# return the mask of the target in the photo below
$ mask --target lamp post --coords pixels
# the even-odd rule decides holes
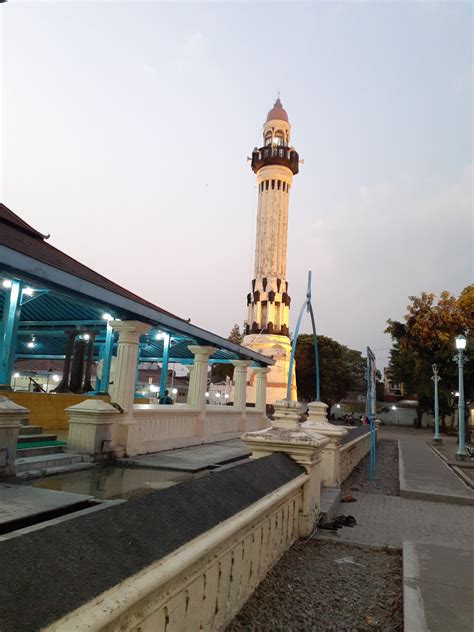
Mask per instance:
[[[456,460],[466,460],[467,456],[465,448],[465,420],[464,385],[463,379],[464,349],[465,351],[467,341],[465,336],[462,334],[456,337],[456,348],[458,352],[455,358],[458,362],[459,380],[458,417],[458,449],[455,456]]]
[[[439,408],[438,387],[438,383],[440,379],[437,365],[433,363],[432,367],[433,373],[432,379],[434,383],[434,420],[435,430],[433,439],[433,443],[437,444],[441,444],[442,440],[439,433]]]
[[[393,415],[393,420],[397,422],[398,422],[398,418],[397,420],[396,415],[397,407],[394,405],[392,405],[391,410],[392,410],[394,414]]]

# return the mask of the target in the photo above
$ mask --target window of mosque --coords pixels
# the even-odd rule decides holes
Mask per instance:
[[[265,136],[265,145],[270,145],[272,142],[272,134],[271,132],[267,132],[267,134]]]

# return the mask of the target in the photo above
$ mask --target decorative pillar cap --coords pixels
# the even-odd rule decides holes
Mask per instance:
[[[316,433],[310,433],[300,429],[277,428],[273,427],[262,431],[248,432],[241,436],[241,440],[247,445],[252,452],[253,459],[265,455],[275,452],[284,452],[299,464],[306,468],[317,462],[321,457],[321,449],[330,442],[330,439]]]
[[[341,437],[348,434],[348,430],[343,427],[331,423],[327,420],[326,411],[328,407],[324,402],[318,401],[313,401],[308,404],[308,408],[309,412],[307,421],[302,423],[301,427],[309,431],[313,431],[328,436],[337,437]]]
[[[189,345],[188,348],[191,353],[199,358],[199,356],[203,356],[202,357],[206,356],[208,357],[213,354],[216,350],[216,348],[211,346]]]
[[[0,395],[0,414],[21,414],[25,415],[30,413],[31,411],[25,407],[20,405],[6,397]]]
[[[300,418],[303,411],[303,405],[299,402],[294,400],[284,399],[283,400],[279,400],[274,403],[273,427],[297,430],[299,427]]]
[[[91,413],[100,414],[120,414],[119,410],[110,404],[106,402],[101,399],[97,398],[98,399],[88,399],[81,402],[77,404],[71,406],[65,409],[66,412],[89,414]]]
[[[108,321],[112,329],[120,333],[127,332],[136,333],[140,335],[147,333],[151,329],[151,325],[143,322],[134,320],[126,321],[119,321],[116,320],[112,321]]]
[[[241,359],[237,360],[232,360],[232,364],[233,364],[235,368],[240,368],[238,367],[246,368],[250,367],[252,363],[251,361],[243,360],[239,360]]]
[[[257,374],[266,374],[270,372],[270,367],[252,367],[253,371]]]

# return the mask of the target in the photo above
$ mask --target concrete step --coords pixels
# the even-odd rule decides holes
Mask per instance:
[[[21,442],[35,442],[56,441],[57,439],[57,435],[51,434],[24,434],[19,436],[18,441]]]
[[[51,468],[75,464],[83,462],[83,458],[82,455],[67,454],[55,454],[53,455],[35,456],[18,458],[15,462],[16,473],[25,472],[29,470],[40,470],[40,471]]]
[[[55,466],[43,469],[33,469],[17,473],[17,479],[27,479],[41,476],[60,475],[93,468],[97,466],[97,463],[83,462],[71,463],[73,464]]]
[[[324,523],[328,522],[332,522],[339,510],[341,494],[341,490],[337,488],[329,488],[323,487],[321,491],[320,506],[320,522]]]
[[[43,430],[43,427],[39,426],[38,426],[25,425],[20,428],[19,434],[20,436],[25,435],[31,435],[42,434]]]
[[[31,447],[17,448],[16,457],[19,458],[37,456],[47,455],[54,454],[63,454],[67,445],[65,444],[63,445],[55,445],[49,446]]]

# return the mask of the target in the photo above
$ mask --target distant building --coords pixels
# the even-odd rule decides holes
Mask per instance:
[[[400,398],[404,396],[403,388],[403,384],[394,380],[393,377],[393,371],[389,366],[384,369],[384,395],[386,401],[390,401],[395,400]]]

